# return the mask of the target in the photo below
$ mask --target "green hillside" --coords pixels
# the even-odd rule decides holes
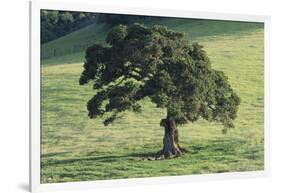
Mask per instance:
[[[160,176],[215,173],[260,170],[264,170],[264,105],[264,89],[263,78],[264,60],[263,56],[264,50],[264,33],[262,24],[218,21],[190,20],[173,19],[160,22],[175,30],[187,32],[191,40],[201,42],[206,50],[214,68],[223,71],[229,78],[229,82],[241,99],[241,103],[235,125],[227,134],[222,134],[223,127],[221,125],[200,120],[194,123],[179,127],[181,145],[193,151],[174,159],[158,161],[150,161],[144,158],[153,154],[162,148],[163,128],[158,124],[165,115],[165,111],[154,106],[149,100],[143,101],[144,111],[138,115],[128,111],[112,125],[104,127],[101,119],[89,119],[87,115],[86,103],[90,99],[94,92],[91,85],[79,86],[78,82],[82,69],[84,52],[78,51],[62,56],[51,57],[42,61],[41,74],[41,182],[46,183],[127,178]],[[51,42],[42,46],[44,52],[49,52],[53,49],[66,50],[73,46],[96,42],[103,43],[109,27],[105,25],[95,24]],[[146,21],[147,25],[160,24],[152,21]]]
[[[72,63],[79,62],[83,61],[84,55],[84,51],[86,48],[94,43],[104,44],[106,35],[111,27],[107,25],[99,23],[95,23],[80,30],[74,32],[63,37],[47,43],[41,46],[42,51],[43,63],[46,64]],[[168,19],[146,18],[143,23],[148,26],[157,25],[164,25],[173,30],[186,33],[190,41],[197,41],[208,38],[214,38],[217,36],[224,36],[236,34],[246,33],[249,29],[251,30],[263,27],[256,23],[220,21],[210,20],[204,20],[192,19],[188,20],[176,18]]]

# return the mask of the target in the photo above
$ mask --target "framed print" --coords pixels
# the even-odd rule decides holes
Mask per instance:
[[[218,179],[265,176],[269,174],[269,88],[268,84],[269,68],[268,48],[269,38],[269,17],[263,16],[194,12],[179,10],[163,10],[102,6],[87,2],[79,3],[63,1],[32,1],[30,5],[30,156],[30,187],[32,192],[90,187],[127,186],[139,184],[171,183]]]

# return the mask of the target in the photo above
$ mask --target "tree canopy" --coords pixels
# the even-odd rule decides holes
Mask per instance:
[[[106,114],[110,115],[105,117],[104,124],[107,125],[112,122],[117,118],[119,113],[129,110],[136,112],[140,112],[142,108],[140,101],[145,98],[149,98],[156,106],[167,110],[167,118],[173,119],[177,125],[197,121],[200,117],[206,120],[219,122],[223,124],[225,128],[234,127],[233,121],[236,117],[240,99],[231,87],[225,74],[221,71],[212,69],[209,59],[201,44],[195,43],[190,43],[184,33],[175,32],[170,30],[163,26],[157,26],[149,27],[139,24],[131,25],[118,25],[109,33],[106,40],[108,46],[97,45],[93,45],[86,50],[84,69],[79,80],[81,85],[91,82],[95,91],[93,96],[88,102],[87,107],[90,118],[102,117]]]
[[[111,26],[115,26],[120,24],[129,25],[127,24],[132,24],[134,23],[143,21],[145,16],[132,15],[116,14],[112,14],[106,13],[108,14],[98,14],[97,17],[97,22],[104,23],[105,23]]]

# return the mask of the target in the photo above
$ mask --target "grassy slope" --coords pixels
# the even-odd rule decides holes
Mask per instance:
[[[109,29],[109,26],[102,24],[98,24],[94,23],[94,24],[88,26],[84,28],[57,39],[42,45],[41,48],[43,56],[47,56],[48,60],[44,60],[44,64],[49,63],[54,64],[74,62],[80,61],[83,59],[84,53],[85,48],[94,43],[98,43],[103,44],[106,35]],[[56,50],[57,57],[52,57],[54,53],[54,50]]]
[[[44,60],[43,64],[54,64],[73,63],[82,62],[84,58],[84,49],[93,43],[97,43],[104,44],[104,40],[107,33],[110,29],[108,25],[96,24],[94,24],[60,38],[43,45],[42,50],[43,55],[49,56],[53,55],[55,49],[58,56],[49,58]],[[161,20],[157,19],[148,18],[144,20],[145,24],[150,26],[153,25],[165,25],[172,29],[176,31],[185,32],[188,34],[188,38],[193,41],[202,41],[202,38],[205,38],[230,35],[239,34],[246,32],[250,29],[252,30],[260,28],[259,24],[254,23],[232,22],[221,21],[219,22],[211,20],[201,20],[193,19],[187,20],[175,18],[165,20]],[[75,53],[68,54],[66,53],[73,52]]]
[[[114,124],[107,127],[103,127],[101,119],[92,120],[87,117],[86,103],[93,93],[91,85],[79,86],[78,81],[82,68],[82,63],[66,64],[81,60],[79,53],[62,59],[56,58],[52,62],[43,60],[43,64],[61,64],[59,65],[42,65],[42,110],[41,183],[123,178],[193,174],[235,171],[262,170],[264,162],[263,157],[263,33],[262,27],[255,24],[246,25],[239,23],[212,22],[200,23],[204,21],[187,23],[194,28],[186,28],[181,22],[169,21],[166,24],[179,30],[185,30],[189,32],[192,39],[201,42],[205,47],[212,62],[213,67],[224,71],[229,78],[230,82],[242,100],[237,119],[235,123],[237,127],[233,129],[226,135],[221,134],[222,126],[201,120],[195,123],[180,127],[180,138],[182,145],[195,151],[175,159],[160,161],[144,161],[142,158],[159,150],[162,146],[163,129],[159,125],[159,120],[165,116],[164,110],[157,109],[148,101],[144,101],[144,111],[138,115],[128,112]]]

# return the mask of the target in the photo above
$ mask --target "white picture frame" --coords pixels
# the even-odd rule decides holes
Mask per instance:
[[[268,16],[252,15],[247,15],[224,13],[218,13],[198,12],[183,10],[168,10],[132,7],[122,7],[98,5],[87,1],[80,2],[76,1],[48,1],[46,0],[38,1],[33,0],[30,4],[30,192],[36,192],[58,190],[69,190],[87,188],[113,187],[142,185],[168,183],[184,183],[194,181],[217,180],[256,177],[264,177],[270,175],[270,157],[269,118],[269,93],[269,78],[270,74],[269,63],[269,31],[270,19]],[[138,15],[161,16],[204,19],[223,20],[237,21],[254,22],[260,22],[264,23],[264,79],[264,92],[265,96],[264,113],[264,171],[240,172],[217,174],[190,175],[184,176],[162,177],[139,178],[133,179],[107,180],[96,181],[76,182],[45,184],[40,184],[40,9],[77,11],[107,13],[117,13]]]

